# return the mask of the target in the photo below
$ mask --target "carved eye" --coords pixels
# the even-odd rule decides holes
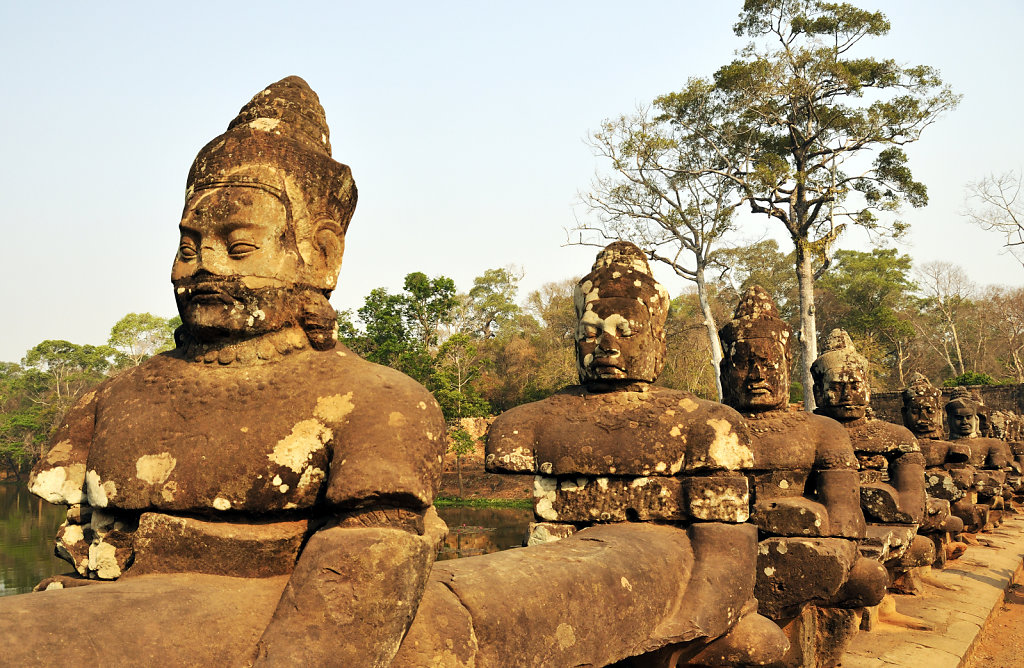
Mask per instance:
[[[233,258],[241,258],[259,249],[258,246],[249,242],[243,241],[232,242],[229,248],[229,255]]]
[[[190,261],[196,258],[197,254],[197,250],[189,239],[183,238],[180,243],[178,253],[180,258],[184,261]]]
[[[620,322],[617,327],[617,336],[621,338],[627,338],[632,336],[635,332],[630,326],[628,322]]]

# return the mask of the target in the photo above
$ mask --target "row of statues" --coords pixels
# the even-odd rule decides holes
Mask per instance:
[[[880,619],[915,625],[895,611],[887,591],[920,591],[932,568],[960,555],[978,532],[999,522],[1021,488],[1022,451],[978,433],[979,404],[967,394],[940,407],[938,391],[920,377],[905,392],[905,428],[870,416],[867,366],[844,331],[833,331],[813,368],[816,414],[789,410],[790,330],[763,289],[750,288],[721,332],[723,404],[653,384],[664,366],[668,298],[638,247],[619,241],[602,250],[574,293],[579,384],[498,416],[488,434],[485,465],[496,473],[533,475],[536,519],[526,548],[434,564],[446,528],[432,506],[443,460],[445,427],[438,405],[424,388],[396,371],[363,361],[337,341],[330,304],[357,195],[350,170],[332,159],[324,111],[306,82],[291,76],[256,94],[222,134],[201,149],[189,174],[172,281],[182,322],[174,349],[106,381],[72,408],[30,481],[32,492],[69,510],[57,537],[57,553],[73,564],[74,574],[46,579],[33,594],[0,600],[0,627],[11,662],[30,666],[62,661],[133,665],[489,666],[836,666],[852,636]],[[1020,420],[991,416],[1004,432],[1019,435]],[[942,408],[949,414],[950,440],[941,431]]]

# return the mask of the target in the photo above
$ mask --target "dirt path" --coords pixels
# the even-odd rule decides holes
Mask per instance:
[[[982,630],[969,660],[964,664],[964,668],[1024,668],[1024,575],[1018,573],[1006,594],[1004,603],[995,610]]]

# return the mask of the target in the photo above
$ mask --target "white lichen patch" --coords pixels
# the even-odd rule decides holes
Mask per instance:
[[[258,118],[248,123],[249,127],[253,129],[265,132],[271,132],[277,129],[280,123],[280,119],[262,118]]]
[[[788,547],[785,542],[780,541],[776,543],[777,551],[781,554],[786,554],[788,551]]]
[[[61,539],[64,544],[69,545],[74,545],[84,540],[84,531],[81,525],[67,524],[64,529]]]
[[[427,409],[427,405],[425,402],[421,401],[417,403],[417,407],[421,410],[425,410]]]
[[[353,392],[349,392],[344,395],[338,394],[326,397],[322,397],[318,399],[317,404],[314,410],[314,416],[326,422],[339,422],[354,410],[354,405],[352,401]]]
[[[176,459],[168,452],[163,452],[158,454],[141,456],[136,463],[136,477],[141,480],[151,485],[160,485],[166,482],[176,465]]]
[[[395,411],[389,412],[388,422],[388,426],[394,428],[399,428],[407,424],[407,419],[401,412]]]
[[[546,474],[551,474],[553,470],[553,462],[542,462],[539,467],[539,472]]]
[[[278,489],[280,493],[284,494],[287,493],[289,489],[289,485],[285,484],[281,484]]]
[[[640,477],[633,479],[630,483],[630,488],[641,488],[647,485],[650,481],[650,479],[646,477]]]
[[[111,481],[102,482],[98,473],[94,470],[87,472],[85,476],[86,490],[86,495],[89,505],[95,508],[102,508],[107,507],[110,499],[116,497],[117,492],[115,483]]]
[[[671,437],[679,437],[681,433],[680,426],[682,425],[674,425],[669,432]]]
[[[282,484],[282,480],[280,476],[279,475],[275,475],[275,476],[272,480],[272,485],[276,486],[280,486]]]
[[[499,455],[495,453],[489,453],[486,458],[488,464],[492,465],[496,462],[503,468],[511,471],[532,472],[536,470],[536,464],[534,454],[529,448],[521,447],[517,447],[505,451]]]
[[[631,584],[624,575],[620,579],[620,584],[623,588],[629,590],[627,591],[632,591],[633,588]]]
[[[601,491],[608,491],[609,482],[608,478],[604,477],[600,477],[595,479],[598,486]]]
[[[37,472],[30,481],[29,488],[32,493],[53,504],[77,504],[82,502],[85,473],[85,464],[73,464],[68,466],[63,466]]]
[[[333,436],[332,430],[316,419],[303,420],[295,425],[289,435],[277,443],[272,453],[268,454],[268,459],[277,464],[288,468],[296,473],[301,473],[303,469],[316,452],[323,449]]]
[[[732,429],[732,425],[726,419],[711,419],[706,422],[715,431],[715,437],[708,449],[708,455],[712,464],[717,465],[727,470],[736,470],[753,467],[753,454],[749,447],[740,443],[738,434]]]
[[[678,406],[682,409],[688,413],[692,412],[698,408],[697,402],[691,398],[685,397],[678,402]]]
[[[304,491],[312,486],[317,486],[323,480],[325,475],[324,471],[316,467],[307,467],[297,483],[296,488],[300,492]]]
[[[734,488],[728,488],[717,490],[705,488],[700,496],[695,495],[690,498],[689,505],[690,514],[696,519],[708,521],[745,522],[749,519],[749,495],[738,493]]]
[[[788,481],[784,479],[782,479],[778,482],[778,486],[782,489],[788,489],[790,485]]]
[[[537,516],[543,519],[551,521],[557,520],[559,514],[553,509],[553,504],[555,500],[558,481],[553,478],[549,478],[542,476],[535,476],[534,482],[535,512]]]
[[[161,492],[161,498],[166,502],[173,502],[175,494],[178,490],[176,481],[170,481],[163,485]]]
[[[765,567],[763,570],[764,574],[769,577],[773,576],[776,570],[772,567]]]
[[[108,580],[112,580],[118,578],[121,574],[121,570],[116,557],[116,548],[112,545],[101,541],[90,546],[89,551],[89,570],[95,573],[99,579]]]
[[[559,483],[561,490],[569,492],[579,492],[585,489],[590,481],[587,478],[581,477],[573,480],[564,480]]]
[[[666,471],[668,467],[666,463],[664,462],[658,462],[655,466],[655,471],[659,473],[662,473]]]
[[[564,622],[559,624],[555,632],[555,639],[560,649],[565,650],[573,646],[576,642],[573,627]]]
[[[229,510],[231,508],[231,504],[229,500],[223,497],[218,496],[213,500],[212,505],[216,510],[223,511]]]
[[[684,465],[685,461],[685,452],[669,467],[669,474],[674,475],[681,471]]]

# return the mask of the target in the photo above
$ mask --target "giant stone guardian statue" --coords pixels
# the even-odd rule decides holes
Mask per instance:
[[[327,301],[336,283],[357,192],[348,167],[333,160],[324,112],[315,93],[299,77],[287,77],[257,94],[219,136],[202,148],[190,169],[171,277],[182,325],[175,335],[176,348],[104,382],[69,411],[50,448],[31,476],[30,490],[47,500],[70,507],[57,547],[84,579],[55,578],[46,589],[75,588],[16,597],[0,603],[0,628],[20,638],[4,642],[5,660],[16,664],[63,663],[126,665],[146,656],[173,665],[388,665],[415,613],[443,526],[431,507],[443,450],[444,422],[436,402],[424,388],[399,372],[364,361],[336,341],[334,310]],[[93,640],[113,627],[121,629],[117,640],[99,647]]]

